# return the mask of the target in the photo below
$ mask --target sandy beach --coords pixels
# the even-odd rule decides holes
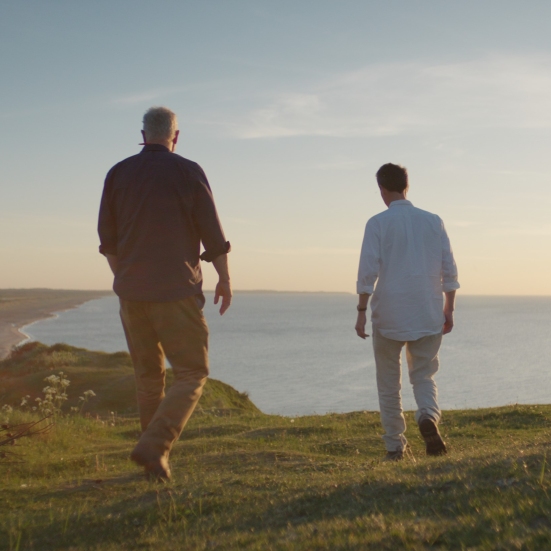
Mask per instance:
[[[73,308],[87,301],[109,295],[112,291],[87,291],[40,289],[5,289],[0,291],[0,359],[6,358],[12,347],[25,340],[26,335],[19,330],[23,327],[36,321],[50,317],[56,312]]]

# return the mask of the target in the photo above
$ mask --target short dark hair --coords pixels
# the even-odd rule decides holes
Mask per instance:
[[[376,178],[379,185],[389,191],[401,193],[408,188],[408,176],[406,168],[392,163],[387,163],[380,167],[376,174]]]

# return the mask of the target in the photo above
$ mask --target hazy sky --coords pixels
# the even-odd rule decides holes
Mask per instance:
[[[231,263],[235,288],[354,292],[360,246],[366,219],[384,209],[373,175],[381,164],[394,161],[409,168],[410,198],[416,206],[438,213],[446,223],[457,260],[463,294],[551,294],[551,41],[549,37],[550,1],[438,1],[214,0],[0,1],[0,256],[0,287],[110,288],[112,280],[105,261],[97,251],[96,216],[105,173],[118,161],[139,151],[142,112],[152,105],[167,105],[179,115],[181,134],[177,152],[201,164],[209,178],[228,239],[232,242]],[[208,289],[216,279],[209,264],[204,269]]]

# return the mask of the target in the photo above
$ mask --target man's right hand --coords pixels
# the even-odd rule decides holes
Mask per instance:
[[[222,297],[222,301],[220,309],[220,315],[222,315],[227,311],[231,304],[232,294],[231,285],[229,281],[219,281],[215,289],[214,304],[217,305],[219,301],[220,297]]]
[[[366,312],[358,312],[357,320],[355,328],[357,334],[360,338],[365,339],[370,336],[365,332],[367,320]]]
[[[450,333],[452,331],[454,324],[454,314],[453,316],[454,309],[456,290],[445,292],[445,303],[443,312],[445,320],[442,331],[443,335]]]
[[[443,332],[442,330],[443,335],[450,333],[452,331],[454,324],[454,318],[453,311],[448,311],[444,310],[444,314],[445,320],[443,327]]]
[[[214,304],[217,305],[220,298],[222,296],[222,301],[220,309],[220,315],[224,314],[230,306],[232,297],[232,293],[230,281],[228,258],[226,253],[215,258],[212,262],[219,276],[219,280],[216,286],[215,291]]]

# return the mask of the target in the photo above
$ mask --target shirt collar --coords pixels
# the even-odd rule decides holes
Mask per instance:
[[[412,203],[408,200],[395,200],[390,203],[389,208],[391,208],[395,206],[402,206],[400,205],[407,206],[412,206]]]
[[[170,152],[170,151],[166,146],[159,144],[144,144],[144,146],[141,152],[156,151]]]

